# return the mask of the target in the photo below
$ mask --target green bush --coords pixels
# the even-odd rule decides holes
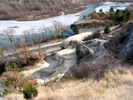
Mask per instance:
[[[32,99],[33,98],[38,96],[38,91],[34,86],[33,88],[32,84],[28,84],[25,89],[24,91],[23,89],[23,94],[25,99],[28,100]]]
[[[109,12],[111,20],[112,19],[113,19],[114,14],[115,12],[113,7],[111,7]]]
[[[4,89],[3,94],[3,95],[7,95],[11,93],[11,90],[9,89]]]
[[[20,68],[18,68],[18,66],[14,63],[11,64],[13,65],[9,65],[5,67],[5,71],[9,71],[16,72],[20,72]]]
[[[20,86],[23,86],[24,80],[24,78],[25,74],[19,74],[19,82]],[[18,87],[21,88],[23,87]]]
[[[119,9],[114,13],[113,18],[115,21],[121,21],[121,14]]]
[[[121,17],[123,18],[121,18],[123,22],[124,20],[125,22],[129,20],[131,17],[131,11],[127,9],[126,8],[123,12]]]
[[[4,53],[2,52],[4,51],[0,50],[0,56]]]
[[[124,22],[128,21],[131,17],[131,11],[127,9],[123,10],[125,11],[120,11],[119,9],[115,12],[113,12],[113,9],[110,9],[110,15],[111,19],[119,22]]]
[[[86,19],[86,16],[84,14],[83,19]]]
[[[118,25],[120,23],[114,20],[111,20],[111,23],[113,23],[113,25]]]
[[[110,34],[110,30],[108,26],[106,26],[104,30],[104,33],[108,34],[109,32]]]
[[[111,7],[109,11],[111,15],[112,14],[115,12],[113,7]]]
[[[64,40],[66,37],[64,32],[62,32],[61,35],[61,36]]]
[[[101,9],[98,11],[101,13],[104,11]]]

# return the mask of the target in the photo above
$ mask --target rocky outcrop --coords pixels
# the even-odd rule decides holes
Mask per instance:
[[[133,58],[133,29],[131,33],[128,37],[127,37],[122,48],[119,52],[119,58],[121,59],[128,60]]]
[[[41,84],[45,84],[51,81],[56,81],[65,76],[68,71],[73,65],[77,64],[77,59],[76,50],[75,48],[71,49],[73,48],[69,48],[62,50],[58,52],[54,55],[50,57],[50,56],[45,59],[46,61],[44,65],[42,66],[46,66],[45,67],[35,72],[34,71],[32,75],[36,78],[38,79],[38,83]]]
[[[13,63],[17,64],[17,65],[20,69],[22,67],[22,63],[21,65],[19,61],[17,58],[18,57],[14,57],[10,56],[12,57],[1,57],[0,60],[0,64],[1,68],[0,69],[0,73],[4,72],[5,71],[5,67],[12,64]],[[24,60],[20,55],[19,57],[20,61],[23,61]]]
[[[67,48],[69,49],[65,49],[60,51],[56,53],[55,57],[56,61],[59,61],[57,62],[61,65],[59,66],[55,69],[52,70],[55,70],[52,75],[51,75],[46,79],[42,81],[41,80],[41,84],[45,84],[51,81],[56,81],[60,79],[66,75],[66,74],[73,65],[77,64],[77,60],[76,49],[75,48],[71,49],[73,48]]]
[[[93,39],[91,40],[90,40],[83,42],[79,44],[77,42],[75,43],[77,48],[76,47],[78,61],[77,65],[72,66],[66,74],[65,76],[68,77],[73,77],[74,73],[76,69],[74,68],[80,69],[78,70],[83,69],[78,67],[84,67],[84,63],[94,64],[106,54],[106,50],[104,46],[107,41],[105,40],[97,39]],[[102,63],[104,63],[103,61]]]
[[[109,40],[108,49],[109,50],[117,54],[119,53],[119,52],[125,44],[126,43],[124,43],[126,39],[131,33],[133,26],[133,22],[129,22],[129,23],[125,25],[125,26],[118,30],[111,33],[112,36],[113,34],[113,37]]]
[[[75,45],[77,57],[78,63],[80,63],[82,61],[87,61],[88,59],[88,61],[93,59],[95,56],[94,51],[90,48],[84,44],[80,42],[73,41],[74,46]]]
[[[92,39],[94,40],[89,40],[84,42],[84,44],[90,48],[94,51],[95,58],[99,57],[104,54],[105,50],[106,52],[105,45],[108,41],[107,40],[97,39]]]
[[[83,41],[85,38],[90,36],[90,38],[93,34],[93,32],[87,32],[85,33],[79,34],[69,37],[62,42],[60,46],[62,49],[66,49],[67,48],[71,45],[71,41],[77,41],[77,42],[79,41]]]
[[[80,21],[71,25],[71,28],[75,34],[79,34],[79,30],[85,28],[89,29],[92,28],[96,28],[94,29],[101,27],[101,26],[104,27],[106,26],[106,22],[104,21],[88,20],[83,20],[81,21]],[[114,25],[112,23],[108,22],[108,25],[110,26]]]
[[[60,66],[56,69],[55,73],[53,73],[52,77],[51,75],[51,80],[58,79],[59,77],[59,79],[63,77],[64,77],[64,76],[69,70],[73,65],[77,64],[77,57],[75,48],[72,49],[70,48],[66,49],[60,51],[55,55],[57,60],[61,65],[62,66]]]

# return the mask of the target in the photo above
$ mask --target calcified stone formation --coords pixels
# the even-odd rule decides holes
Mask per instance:
[[[56,71],[51,77],[52,80],[58,78],[62,78],[66,73],[67,71],[68,73],[69,68],[76,64],[77,64],[77,56],[75,51],[77,50],[74,48],[70,49],[72,48],[67,48],[69,49],[65,49],[60,51],[56,54],[56,60],[60,63],[61,67],[60,65],[56,70]]]
[[[106,50],[109,50],[118,54],[118,57],[122,59],[128,59],[133,58],[133,22],[131,22],[129,23],[123,27],[107,35],[102,35],[98,38],[96,38],[94,32],[89,32],[75,35],[64,40],[61,45],[62,50],[56,53],[55,58],[59,65],[52,73],[49,78],[44,80],[43,82],[46,83],[50,81],[57,80],[65,76],[69,76],[73,67],[73,66],[78,64],[83,61],[89,62],[92,63],[96,62],[99,59],[106,53]],[[83,41],[86,37],[87,39],[87,41]]]
[[[61,43],[61,47],[62,49],[67,48],[71,45],[71,41],[78,41],[76,42],[81,41],[79,42],[84,41],[82,40],[89,36],[92,36],[93,34],[93,32],[86,32],[84,33],[75,35],[70,37],[66,39]]]
[[[38,83],[41,84],[45,84],[51,81],[56,81],[63,77],[64,77],[64,76],[68,71],[70,68],[71,67],[75,64],[77,63],[77,56],[75,51],[77,50],[75,48],[71,49],[73,48],[67,48],[69,49],[65,49],[60,51],[56,53],[55,58],[56,60],[59,64],[59,66],[55,68],[53,74],[51,74],[47,79],[41,80],[43,79],[38,79]]]

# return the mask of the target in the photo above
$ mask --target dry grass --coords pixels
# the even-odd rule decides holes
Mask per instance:
[[[124,68],[123,66],[122,68],[118,67],[120,68],[109,70],[109,71],[105,73],[105,77],[99,81],[97,81],[93,79],[72,80],[72,79],[59,82],[49,86],[40,86],[38,87],[39,93],[38,97],[34,99],[37,100],[133,100],[133,69],[132,67],[128,67]],[[18,93],[13,93],[5,97],[8,98],[5,100],[24,100],[23,97],[23,95]]]

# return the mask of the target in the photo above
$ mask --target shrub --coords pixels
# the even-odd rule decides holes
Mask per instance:
[[[101,13],[104,11],[101,9],[98,11]]]
[[[13,65],[9,65],[5,67],[5,71],[7,71],[18,72],[16,73],[20,72],[20,68],[18,68],[18,66],[14,63],[11,64]]]
[[[66,37],[64,31],[61,35],[61,36],[64,40]]]
[[[0,56],[2,56],[3,52],[4,51],[0,50]]]
[[[99,20],[100,18],[98,14],[93,12],[88,15],[91,16],[92,19],[95,19]]]
[[[83,19],[86,19],[86,16],[84,14]]]
[[[38,93],[38,91],[34,86],[33,88],[32,84],[28,84],[25,89],[24,91],[23,89],[23,94],[25,99],[27,100],[32,99],[32,98],[37,97]]]
[[[110,32],[109,26],[106,26],[104,30],[104,33],[109,34],[107,33],[111,33]]]
[[[21,44],[20,54],[24,57],[24,61],[21,63],[24,65],[32,65],[36,62],[38,62],[41,58],[41,56],[40,55],[35,53],[32,51],[31,52],[27,46],[27,44]]]
[[[113,20],[110,22],[114,24],[114,25],[118,25],[119,23],[117,21]]]
[[[128,21],[131,17],[131,11],[127,9],[126,8],[123,12],[122,17],[121,15],[122,19],[121,17],[122,21]]]
[[[121,14],[119,8],[113,15],[113,19],[117,21],[121,21]]]
[[[29,83],[35,86],[37,85],[37,80],[32,77],[33,76],[24,77],[24,74],[20,74],[19,76],[19,73],[8,71],[9,72],[4,72],[0,78],[0,83],[7,86],[7,87],[15,89],[18,87],[19,88],[25,88],[28,83],[29,85]]]
[[[109,11],[111,15],[112,14],[114,13],[114,8],[112,6]]]
[[[3,95],[7,95],[11,93],[12,91],[9,89],[4,89],[3,94]]]
[[[9,72],[4,72],[1,77],[0,80],[1,84],[8,86],[10,88],[17,88],[19,85],[19,74],[17,73],[13,73],[15,72],[7,71]]]
[[[28,85],[26,84],[31,84],[35,86],[37,85],[37,80],[33,78],[35,77],[30,76],[26,76],[28,77],[23,78],[23,81],[21,87],[24,88]]]

